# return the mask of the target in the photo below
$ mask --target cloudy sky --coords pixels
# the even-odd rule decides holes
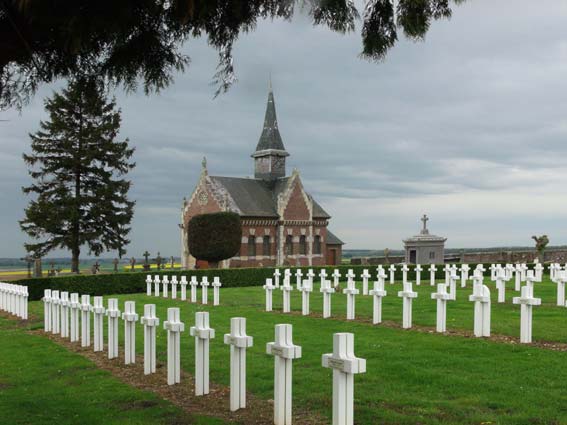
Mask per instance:
[[[567,243],[567,31],[567,2],[556,0],[471,0],[455,9],[452,20],[435,22],[423,43],[402,40],[381,64],[359,60],[360,34],[339,35],[322,28],[313,28],[306,19],[261,23],[255,32],[241,37],[234,53],[239,81],[230,92],[214,100],[210,82],[216,66],[216,53],[202,40],[192,40],[184,47],[193,60],[188,72],[176,76],[175,84],[161,94],[152,96],[116,94],[123,113],[122,133],[136,148],[132,196],[137,202],[129,255],[139,255],[146,249],[166,255],[179,255],[178,225],[182,198],[192,192],[200,171],[201,158],[206,155],[211,175],[248,176],[253,174],[252,154],[261,131],[267,94],[268,75],[272,75],[281,135],[289,152],[288,171],[297,166],[308,189],[333,217],[330,228],[347,243],[346,248],[401,248],[403,238],[418,232],[420,214],[429,214],[431,232],[448,237],[448,247],[483,247],[509,245],[530,245],[532,234],[548,234],[553,245]],[[22,256],[25,237],[17,227],[27,201],[19,189],[30,182],[20,154],[29,148],[28,132],[37,131],[39,120],[45,118],[42,101],[55,87],[45,87],[20,115],[15,111],[0,112],[0,135],[0,256]]]

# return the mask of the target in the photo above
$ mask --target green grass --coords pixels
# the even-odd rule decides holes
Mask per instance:
[[[177,424],[223,424],[215,419],[189,416],[174,406],[151,393],[138,390],[115,379],[108,372],[98,369],[92,362],[77,354],[72,353],[53,342],[41,336],[30,334],[15,326],[15,322],[0,317],[0,423],[5,425],[28,424],[134,425]]]
[[[119,295],[120,307],[126,299],[136,301],[139,314],[143,311],[143,304],[156,303],[159,318],[165,319],[167,307],[180,307],[187,331],[182,338],[182,367],[192,373],[194,365],[193,339],[188,335],[188,329],[194,322],[194,312],[205,310],[210,311],[211,326],[216,329],[217,337],[211,344],[211,380],[224,385],[229,385],[229,348],[222,343],[222,334],[229,332],[230,317],[242,316],[247,318],[248,334],[254,337],[254,346],[248,352],[248,389],[261,398],[271,399],[273,388],[273,359],[265,354],[265,344],[273,340],[275,323],[290,323],[294,325],[294,342],[303,347],[303,358],[294,362],[294,402],[296,406],[314,410],[324,416],[331,417],[331,372],[321,367],[321,354],[332,351],[332,333],[349,331],[355,333],[355,353],[367,360],[367,373],[355,377],[355,419],[357,424],[477,424],[481,423],[516,424],[544,424],[567,423],[567,353],[547,350],[523,345],[505,344],[479,339],[420,332],[344,320],[346,308],[344,295],[335,295],[333,299],[334,320],[264,312],[264,291],[258,287],[222,289],[220,307],[194,305],[184,302],[138,295]],[[547,281],[536,286],[535,295],[543,298],[543,306],[534,308],[534,338],[567,342],[566,309],[555,306],[555,285]],[[513,286],[508,287],[506,304],[496,304],[496,292],[491,284],[493,298],[492,313],[493,333],[517,336],[519,332],[519,307],[511,304]],[[472,288],[458,289],[457,301],[451,302],[448,308],[448,328],[472,330],[473,305],[467,300]],[[415,288],[420,294],[414,305],[414,323],[433,327],[435,323],[435,301],[430,299],[431,288],[428,284]],[[401,284],[387,285],[388,295],[384,300],[384,319],[401,323],[401,300],[396,296]],[[357,300],[357,317],[371,317],[372,298],[359,296]],[[159,330],[157,340],[158,359],[165,362],[166,348],[165,331]],[[321,311],[322,301],[319,293],[312,293],[311,306],[314,311]],[[291,305],[296,312],[300,309],[300,294],[294,291]],[[143,353],[142,326],[138,326],[137,351]],[[281,291],[274,293],[274,309],[281,309]],[[31,310],[40,313],[42,307],[40,303],[32,303]]]

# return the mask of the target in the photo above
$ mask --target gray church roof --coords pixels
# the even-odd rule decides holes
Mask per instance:
[[[287,184],[289,177],[279,179],[274,183],[258,179],[215,176],[209,176],[214,183],[224,187],[236,204],[242,216],[253,217],[278,217],[277,208],[277,197],[283,191]],[[330,218],[329,214],[314,200],[310,197],[313,202],[313,218]]]
[[[326,240],[327,245],[344,245],[344,242],[343,242],[335,235],[329,230],[327,228],[327,242]]]
[[[262,132],[256,148],[256,152],[271,150],[286,151],[278,128],[275,104],[273,92],[270,86],[270,88],[266,109],[265,118]]]

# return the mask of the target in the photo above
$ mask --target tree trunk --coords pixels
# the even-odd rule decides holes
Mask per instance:
[[[78,247],[72,249],[72,253],[71,270],[72,273],[79,273],[79,260],[80,250]]]

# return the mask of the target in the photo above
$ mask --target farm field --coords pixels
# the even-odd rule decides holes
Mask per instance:
[[[372,297],[358,296],[356,306],[357,320],[346,322],[346,296],[337,294],[333,296],[333,319],[321,319],[322,299],[318,292],[313,292],[311,298],[312,317],[300,316],[301,298],[299,291],[292,291],[292,314],[281,314],[281,291],[274,291],[274,313],[264,313],[264,290],[259,287],[221,289],[221,306],[203,305],[137,294],[117,296],[122,310],[124,301],[136,301],[138,313],[142,312],[143,304],[156,303],[158,318],[165,319],[167,307],[179,307],[187,331],[182,335],[181,362],[183,371],[191,373],[194,366],[193,338],[189,336],[188,328],[194,323],[194,312],[206,310],[210,312],[211,327],[216,329],[216,339],[211,342],[211,382],[229,386],[229,348],[222,343],[222,335],[229,332],[230,317],[247,317],[247,333],[254,337],[254,346],[248,350],[248,390],[260,399],[269,400],[273,398],[273,358],[265,354],[265,344],[274,340],[274,324],[292,323],[294,343],[303,347],[303,358],[294,361],[293,390],[294,409],[309,410],[330,421],[331,407],[331,372],[321,367],[321,355],[332,351],[332,334],[336,332],[352,332],[355,336],[355,355],[367,359],[367,373],[355,376],[355,424],[456,424],[473,424],[566,423],[567,371],[563,366],[567,360],[567,331],[565,327],[567,309],[555,306],[555,284],[547,280],[535,287],[535,296],[542,298],[542,306],[534,308],[533,331],[535,346],[520,345],[517,340],[520,325],[519,306],[510,304],[515,292],[509,284],[505,304],[497,304],[494,285],[490,284],[492,295],[492,329],[495,339],[472,339],[473,304],[467,300],[472,288],[457,288],[457,301],[448,303],[447,320],[448,335],[434,334],[436,302],[429,297],[433,289],[428,282],[414,288],[420,295],[414,302],[413,314],[416,330],[401,330],[401,299],[396,296],[402,283],[386,284],[388,296],[383,299],[383,325],[371,325]],[[166,361],[166,333],[161,328],[157,334],[157,353],[159,362]],[[36,318],[31,327],[41,327],[42,303],[32,302],[29,310]],[[141,326],[137,326],[137,354],[143,353],[143,335]],[[25,342],[16,346],[24,350]],[[18,357],[12,348],[10,356]],[[122,356],[116,362],[123,365]],[[76,394],[84,393],[77,388]]]

